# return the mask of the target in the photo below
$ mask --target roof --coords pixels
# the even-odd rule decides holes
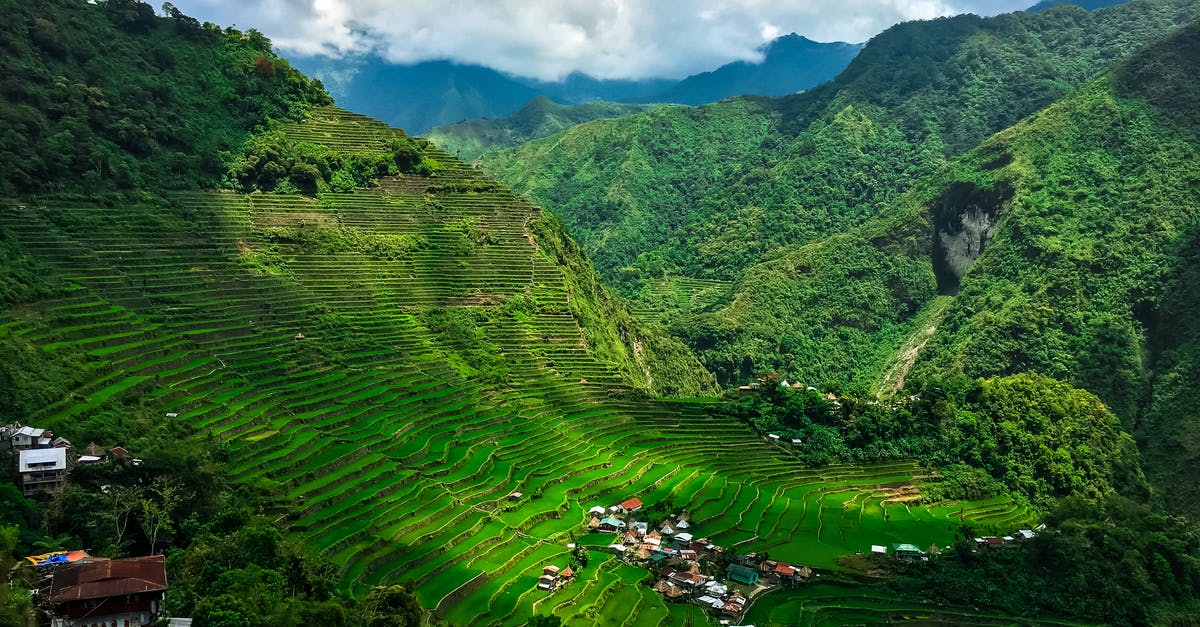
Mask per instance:
[[[560,569],[557,565],[549,565],[544,567],[544,572],[558,573]]]
[[[55,570],[51,590],[51,603],[58,603],[161,591],[167,590],[167,578],[164,555],[142,557],[116,560],[99,560],[67,565]]]
[[[625,523],[618,519],[610,517],[607,517],[600,521],[600,524],[606,524],[615,527],[624,527]]]
[[[871,552],[878,554],[887,554],[887,548],[882,545],[871,545]]]
[[[23,450],[19,452],[19,472],[34,472],[44,470],[66,470],[66,449],[62,448]],[[33,467],[34,464],[53,464],[49,466],[41,466]]]
[[[116,446],[109,450],[109,454],[121,459],[126,459],[131,457],[128,451],[124,448],[120,446]]]
[[[643,502],[639,499],[635,497],[633,497],[622,502],[618,505],[622,508],[628,510],[639,508],[643,506]]]
[[[786,576],[790,576],[794,575],[796,571],[795,567],[789,564],[783,563],[779,563],[776,567],[774,571],[775,573]]]
[[[757,572],[747,567],[736,564],[731,564],[726,571],[729,578],[740,583],[751,584],[756,583],[759,577]]]
[[[24,435],[33,438],[40,438],[45,433],[45,429],[35,428],[28,426],[23,426],[12,434],[15,435]]]
[[[575,572],[572,568],[568,567],[560,571],[560,576],[565,578],[569,578],[575,576]]]
[[[921,552],[920,548],[915,545],[906,543],[900,544],[894,544],[893,549],[897,552]]]
[[[82,454],[89,456],[102,457],[106,455],[106,453],[102,447],[93,442],[89,444],[83,449]]]

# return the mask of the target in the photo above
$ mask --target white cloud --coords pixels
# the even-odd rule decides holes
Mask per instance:
[[[972,11],[990,14],[1027,7],[1031,0],[660,0],[174,0],[178,8],[203,20],[261,30],[283,51],[309,55],[339,55],[375,52],[398,64],[441,59],[484,65],[518,75],[552,79],[577,70],[602,78],[678,77],[736,60],[756,60],[756,48],[777,35],[794,31],[818,41],[863,41],[896,22]]]

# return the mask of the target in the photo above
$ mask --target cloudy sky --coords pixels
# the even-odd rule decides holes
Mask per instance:
[[[756,48],[772,38],[792,31],[819,41],[864,41],[895,22],[971,12],[988,15],[1027,8],[1036,0],[173,0],[182,11],[201,20],[264,32],[283,53],[338,56],[375,53],[397,64],[442,59],[479,64],[518,75],[554,79],[576,70],[602,78],[678,77],[713,68],[733,60],[756,60]]]

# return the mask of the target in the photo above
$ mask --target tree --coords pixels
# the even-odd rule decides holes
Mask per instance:
[[[365,624],[371,627],[419,627],[422,621],[423,611],[409,584],[375,587],[363,602],[362,610]]]
[[[137,488],[120,486],[111,486],[105,496],[106,503],[110,507],[100,515],[112,528],[114,535],[113,545],[119,552],[122,548],[129,521],[133,514],[141,507],[142,493]]]
[[[154,554],[161,534],[173,531],[173,519],[174,511],[183,498],[183,489],[177,478],[166,476],[158,476],[148,491],[140,500],[140,508],[142,516],[142,526],[147,538],[150,542],[150,554]]]

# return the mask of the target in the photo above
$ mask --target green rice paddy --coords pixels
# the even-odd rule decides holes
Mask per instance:
[[[482,174],[431,148],[430,156],[446,166],[436,178],[400,177],[381,181],[378,188],[311,198],[260,193],[192,192],[172,195],[172,206],[97,206],[75,200],[52,200],[24,209],[0,206],[0,223],[72,288],[0,322],[0,333],[18,334],[42,349],[85,353],[91,378],[42,413],[41,419],[82,417],[117,402],[148,403],[186,419],[200,433],[226,441],[234,454],[233,473],[241,482],[277,482],[275,506],[294,532],[339,567],[345,587],[360,593],[375,585],[411,580],[422,604],[456,625],[521,625],[534,613],[560,615],[568,625],[679,625],[692,610],[670,605],[638,582],[646,573],[595,550],[575,583],[550,595],[534,589],[543,565],[567,563],[567,544],[582,535],[587,508],[639,495],[650,502],[668,498],[692,513],[694,535],[743,551],[768,550],[774,558],[833,569],[837,558],[879,543],[949,544],[964,521],[979,529],[1011,530],[1029,515],[1006,499],[927,509],[889,501],[895,489],[922,475],[915,462],[804,469],[785,447],[767,443],[743,426],[709,419],[702,401],[641,400],[611,365],[593,356],[571,311],[564,267],[536,247],[528,225],[541,211],[503,188],[484,192],[429,192],[431,185],[485,180]],[[423,236],[430,245],[391,260],[351,249],[319,254],[290,243],[268,247],[264,230],[283,226],[317,231],[335,228]],[[287,129],[294,137],[348,150],[377,145],[393,131],[372,120],[331,108]],[[467,340],[433,328],[431,310],[472,314],[504,375],[498,382],[463,377],[464,367],[479,368]],[[464,245],[453,229],[465,219],[486,236]],[[597,548],[608,542],[589,535],[580,542]]]

